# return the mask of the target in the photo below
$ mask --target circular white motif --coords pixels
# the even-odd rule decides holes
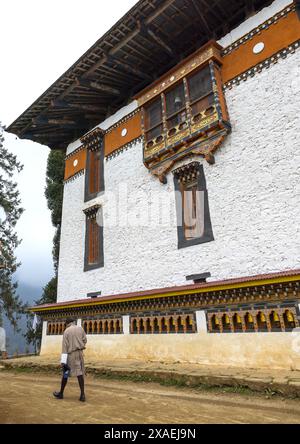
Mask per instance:
[[[123,130],[122,128],[121,136],[124,137],[127,135],[128,130],[125,128]]]
[[[75,159],[73,163],[73,165],[75,168],[78,164],[78,159]]]
[[[171,83],[172,82],[175,80],[175,76],[172,76],[170,79]]]
[[[263,42],[260,42],[256,44],[253,48],[253,52],[254,54],[258,54],[263,51],[265,46]]]

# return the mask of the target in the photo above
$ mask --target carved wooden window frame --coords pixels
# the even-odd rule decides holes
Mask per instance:
[[[217,104],[214,95],[214,90],[213,86],[215,78],[215,71],[217,67],[213,62],[209,62],[194,71],[181,78],[177,82],[151,101],[143,106],[143,116],[145,140],[146,145],[154,140],[152,139],[148,140],[147,135],[154,128],[162,125],[162,130],[160,134],[154,137],[158,143],[158,139],[164,138],[167,142],[171,135],[170,133],[174,128],[169,126],[168,122],[174,117],[181,113],[185,113],[186,119],[182,124],[188,125],[191,120],[196,117],[199,113],[194,114],[192,109],[194,105],[209,96],[212,96],[213,100],[209,107],[213,107],[216,112],[217,110]],[[204,95],[193,100],[191,99],[190,81],[198,74],[206,71],[209,73],[210,87]],[[169,113],[167,102],[168,95],[178,87],[182,87],[184,99],[184,103],[180,110],[177,110],[170,114]],[[148,128],[147,123],[149,120],[148,109],[152,107],[157,101],[160,101],[160,108],[162,119],[159,123],[155,124],[153,128]],[[183,134],[181,138],[185,139],[185,134]],[[222,81],[218,78],[218,82]],[[221,87],[223,85],[217,85]]]
[[[206,182],[203,165],[198,162],[194,162],[179,168],[173,171],[174,177],[174,183],[176,194],[177,229],[178,239],[178,249],[184,248],[209,242],[214,241],[214,237],[212,227],[209,208],[208,193],[206,186]],[[185,221],[184,210],[184,197],[182,193],[191,183],[196,184],[198,191],[203,193],[203,233],[200,237],[186,238],[184,222]]]
[[[84,272],[88,271],[93,270],[104,267],[104,256],[103,233],[103,221],[102,208],[99,206],[95,206],[91,208],[84,211],[86,219],[85,226],[85,241],[84,264]],[[96,261],[91,261],[91,256],[96,257]],[[93,254],[91,249],[94,249]],[[92,240],[92,236],[94,237]]]
[[[142,110],[142,131],[144,138],[143,161],[147,169],[163,183],[167,182],[167,173],[172,169],[174,164],[185,157],[194,155],[203,156],[210,165],[215,163],[214,153],[222,143],[231,130],[226,102],[223,90],[221,71],[222,61],[221,48],[215,41],[210,41],[191,56],[167,73],[149,89],[145,90],[138,100]],[[184,113],[186,117],[179,118],[174,120],[174,127],[168,127],[165,99],[167,94],[179,85],[183,85],[185,101]],[[160,99],[163,116],[163,129],[161,134],[155,133],[147,137],[148,132],[147,123],[147,108]],[[203,82],[199,82],[199,94],[195,95],[196,99],[191,102],[190,83],[194,76],[203,72]],[[202,101],[200,95],[202,89]],[[181,92],[180,97],[184,98]]]
[[[87,151],[86,162],[85,177],[85,181],[84,202],[87,202],[97,197],[100,193],[104,192],[105,188],[104,175],[104,142],[103,131],[98,128],[97,129],[85,136],[81,139],[85,146]],[[90,189],[90,184],[93,184],[95,189],[92,192]],[[93,163],[92,168],[91,167],[91,160],[96,157],[98,157],[93,161],[98,163]],[[94,171],[94,177],[91,176]]]

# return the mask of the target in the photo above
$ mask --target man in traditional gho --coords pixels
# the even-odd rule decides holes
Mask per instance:
[[[76,325],[74,319],[67,319],[66,323],[66,327],[63,338],[61,361],[61,366],[63,370],[63,375],[61,383],[61,388],[59,392],[54,392],[53,394],[56,399],[63,399],[64,390],[67,384],[68,378],[70,376],[77,376],[81,392],[79,400],[85,403],[84,378],[85,373],[83,351],[85,348],[87,341],[85,331],[80,327]]]

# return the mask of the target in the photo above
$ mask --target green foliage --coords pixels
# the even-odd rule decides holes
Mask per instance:
[[[54,303],[56,302],[57,294],[57,278],[56,276],[51,279],[43,289],[43,293],[41,299],[37,302],[40,304],[49,304]]]
[[[53,250],[52,250],[55,273],[57,275],[58,267],[59,250],[61,227],[63,195],[64,166],[65,154],[63,151],[55,150],[51,150],[48,159],[46,177],[46,187],[45,194],[49,208],[51,212],[51,219],[53,224],[56,228],[56,230],[53,241]]]
[[[32,328],[34,315],[30,314],[27,317],[27,330],[24,336],[26,340],[27,344],[33,344],[35,348],[35,353],[40,347],[42,335],[42,323],[38,323],[37,327],[35,330]],[[34,302],[37,305],[50,304],[56,302],[57,294],[57,275],[51,279],[43,289],[42,297],[38,300]]]
[[[45,195],[47,200],[48,206],[51,212],[51,216],[53,225],[57,228],[61,223],[62,212],[63,192],[64,166],[65,152],[58,150],[51,150],[48,159],[46,177],[46,186]]]
[[[10,153],[4,146],[4,138],[3,133],[4,129],[0,122],[0,208],[4,209],[6,215],[0,222],[0,303],[0,318],[4,313],[15,328],[17,324],[18,316],[22,311],[24,307],[16,293],[17,283],[13,281],[13,275],[20,264],[16,262],[15,251],[20,242],[16,233],[15,227],[23,211],[20,205],[21,203],[17,187],[17,183],[13,180],[13,175],[21,172],[23,167],[17,160],[16,156]]]
[[[65,167],[65,152],[57,150],[51,150],[48,157],[46,177],[46,185],[45,194],[48,206],[51,212],[51,217],[52,223],[56,229],[53,241],[53,248],[52,250],[55,275],[43,289],[41,299],[35,301],[36,305],[55,303],[57,298],[57,279],[59,252],[61,228],[62,209],[63,197],[64,165]],[[42,325],[40,322],[34,331],[32,327],[33,315],[28,315],[27,324],[27,333],[24,335],[28,344],[33,344],[36,351],[40,346],[42,335]]]

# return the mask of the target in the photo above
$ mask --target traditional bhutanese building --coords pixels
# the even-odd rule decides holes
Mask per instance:
[[[58,281],[57,304],[34,307],[32,311],[43,318],[43,335],[41,351],[43,355],[59,354],[66,317],[73,316],[88,334],[87,357],[95,359],[131,359],[256,367],[300,368],[299,344],[293,330],[299,326],[300,273],[299,262],[299,129],[300,1],[234,0],[141,0],[120,20],[8,128],[10,132],[66,152],[64,194]]]

